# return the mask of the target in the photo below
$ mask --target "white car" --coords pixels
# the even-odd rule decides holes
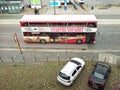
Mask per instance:
[[[73,58],[68,62],[67,63],[60,71],[57,77],[57,80],[62,84],[66,86],[70,86],[76,78],[80,73],[83,68],[85,64],[85,63],[82,59],[78,58],[74,57],[76,58]]]

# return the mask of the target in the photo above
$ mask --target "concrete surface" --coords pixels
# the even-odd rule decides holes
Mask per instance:
[[[99,56],[98,60],[104,62],[116,64],[119,62],[120,62],[120,56],[110,54],[106,53],[100,53]]]
[[[91,7],[92,5],[86,4],[85,4],[82,6],[86,9],[83,9],[77,5],[76,4],[77,9],[76,11],[72,5],[67,5],[67,10],[64,10],[64,6],[63,4],[61,8],[57,7],[53,8],[55,7],[51,7],[43,6],[40,10],[39,8],[39,12],[40,16],[42,13],[42,15],[47,14],[54,15],[58,15],[67,14],[65,15],[69,14],[71,15],[75,14],[77,15],[86,14],[92,14],[97,15],[101,16],[99,15],[103,16],[101,19],[98,19],[98,24],[120,24],[120,8],[119,6],[115,6],[107,7],[107,8],[103,5],[98,5],[96,4],[92,6],[95,8],[93,9],[91,9]],[[21,12],[21,14],[0,14],[0,24],[19,24],[19,22],[20,18],[24,15],[34,15],[34,9],[30,8],[29,8],[26,6],[24,11]],[[108,16],[111,15],[111,16],[108,20],[107,16]],[[112,19],[112,16],[114,16],[114,19]],[[106,14],[106,17],[103,17],[105,16]],[[102,19],[103,18],[105,19]]]
[[[98,24],[115,24],[119,25],[120,23],[120,19],[98,19]],[[0,24],[19,24],[19,20],[21,19],[0,19]]]

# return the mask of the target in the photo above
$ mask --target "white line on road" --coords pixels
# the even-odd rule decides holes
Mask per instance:
[[[109,49],[99,50],[95,49],[81,50],[75,50],[71,49],[67,50],[63,49],[22,49],[22,51],[26,51],[30,52],[28,51],[39,52],[102,52],[100,53],[105,52],[120,52],[120,49],[115,50]],[[19,49],[15,48],[0,48],[0,51],[19,51]]]

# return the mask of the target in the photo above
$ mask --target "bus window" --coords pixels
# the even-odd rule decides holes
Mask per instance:
[[[83,26],[81,27],[86,26],[87,26],[87,23],[68,23],[68,26],[77,26],[75,27],[80,26],[78,27]]]
[[[37,26],[44,27],[48,27],[48,24],[43,22],[44,23],[40,22],[39,23],[35,22],[29,22],[29,25],[32,26]]]
[[[88,23],[88,27],[96,27],[96,23]]]
[[[49,23],[49,26],[53,27],[56,26],[62,27],[60,26],[66,26],[68,24],[66,23]]]
[[[85,27],[87,26],[87,23],[80,23],[80,26]]]
[[[76,33],[71,33],[70,35],[71,37],[75,37],[76,35]]]
[[[32,36],[39,36],[40,33],[38,32],[31,32]]]
[[[77,23],[68,23],[68,26],[77,26]]]
[[[28,23],[26,22],[21,22],[21,24],[20,22],[21,26],[26,27],[28,26]]]
[[[31,36],[32,35],[31,32],[23,32],[23,35],[26,36]]]

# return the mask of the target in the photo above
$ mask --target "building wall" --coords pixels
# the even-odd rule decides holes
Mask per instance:
[[[17,1],[1,1],[0,4],[0,14],[19,14],[20,12],[20,0],[19,2]]]

